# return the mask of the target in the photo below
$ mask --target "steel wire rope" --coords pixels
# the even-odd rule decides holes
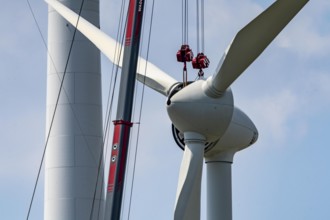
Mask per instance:
[[[199,39],[200,35],[200,23],[199,25],[200,21],[199,12],[200,11],[199,6],[200,8],[199,4],[199,0],[196,0],[196,24],[197,28],[196,26],[197,32],[197,51],[199,54],[200,50],[200,37]]]
[[[136,105],[137,99],[137,97],[134,98],[133,111],[131,112],[135,112]],[[130,161],[128,161],[128,163],[126,167],[126,173],[129,168]],[[143,40],[142,42],[143,37],[143,30],[142,32],[141,41],[142,41],[140,48],[142,48]],[[137,93],[138,87],[135,87],[135,94]],[[135,164],[133,166],[135,167],[136,156],[134,156],[135,158],[133,163]],[[127,15],[126,17],[126,21],[125,26],[127,25],[127,20],[128,16]],[[142,31],[144,28],[145,24],[143,21],[142,26],[143,24]],[[144,94],[144,89],[145,85],[143,83],[143,88],[142,90]],[[127,188],[127,184],[124,184],[125,189],[126,189]],[[125,199],[126,194],[124,192],[124,199],[122,200],[126,200]],[[124,210],[122,208],[121,213],[122,216]],[[140,124],[139,120],[138,122],[133,123],[135,124]],[[128,153],[128,157],[131,153],[131,152],[130,150]],[[141,58],[141,49],[139,52],[140,55],[139,55]],[[130,194],[130,200],[128,201],[131,201],[131,197],[132,197]],[[124,40],[124,38],[122,38],[122,43]],[[131,134],[130,136],[130,140],[132,138]],[[135,154],[136,152],[136,147],[135,149]],[[145,20],[145,17],[142,19]],[[140,63],[137,64],[140,65]],[[134,120],[135,119],[131,120],[134,121]],[[144,81],[145,83],[145,78]],[[140,110],[141,112],[141,107]],[[138,128],[139,130],[139,125]],[[128,15],[128,13],[126,14]],[[133,117],[135,117],[134,115]],[[140,116],[139,118],[141,118]]]
[[[183,0],[181,2],[181,24],[182,28],[181,26],[182,30],[181,28],[182,34],[182,44],[181,42],[182,46],[185,42],[184,35],[185,37],[184,32],[184,25],[185,27],[184,20],[184,5],[185,1]]]
[[[77,25],[78,25],[83,6],[85,0],[82,0],[82,2],[81,6],[79,10],[79,14],[75,27],[73,35],[71,44],[69,50],[68,57],[65,66],[62,79],[61,81],[59,90],[58,95],[56,99],[54,111],[51,120],[47,136],[46,135],[46,140],[43,152],[36,179],[29,207],[26,219],[28,220],[30,215],[32,206],[34,199],[35,194],[40,176],[42,166],[45,156],[45,155],[49,140],[54,121],[57,108],[64,83],[65,75],[66,77],[66,72],[70,58],[74,42],[75,37],[77,32]],[[49,51],[46,42],[43,36],[39,25],[36,19],[35,15],[33,11],[30,3],[29,0],[27,0],[28,5],[31,12],[34,20],[37,26],[39,32],[47,49],[47,52],[50,56]],[[54,61],[51,58],[52,62]],[[57,74],[59,73],[56,70]]]
[[[35,23],[37,27],[39,33],[42,39],[44,47],[46,48],[47,54],[48,55],[52,65],[53,65],[54,69],[55,69],[55,73],[56,73],[61,83],[61,79],[58,72],[54,61],[53,58],[49,52],[49,50],[47,44],[43,35],[41,31],[40,25],[36,19],[35,14],[33,11],[32,7],[29,1],[30,0],[27,0],[28,5],[31,13],[33,17]],[[88,150],[90,151],[89,144],[86,139],[80,123],[79,122],[78,118],[74,111],[74,110],[70,104],[70,109],[71,109],[74,116],[78,124],[78,127],[81,133],[83,134],[84,140],[88,146]],[[62,90],[67,98],[69,99],[69,95],[68,95],[66,90],[63,86]]]
[[[40,27],[35,17],[34,13],[30,4],[28,0],[27,0],[30,10],[37,25],[38,29],[43,41],[45,46],[46,46],[47,50],[48,51],[47,45],[41,32]],[[96,196],[97,186],[98,182],[96,184],[96,186],[93,199],[91,217],[94,208],[94,204]],[[116,83],[116,78],[118,74],[118,65],[115,65],[116,67],[116,75],[114,83],[114,86]],[[67,92],[66,94],[65,88],[62,87],[63,90],[66,96],[68,97]],[[82,132],[83,132],[80,125],[78,120],[78,125],[81,131]],[[50,57],[52,63],[54,64],[53,60],[49,53],[48,53]],[[121,49],[119,54],[118,59],[120,59],[121,53]],[[100,161],[102,166],[102,157],[104,156],[100,156],[101,160]],[[109,124],[110,119],[109,118],[107,123],[106,121],[106,124]],[[115,53],[117,52],[117,44],[116,46]],[[58,73],[55,66],[55,64],[54,67],[57,73],[58,75]],[[104,187],[102,187],[101,194],[104,193],[102,192]],[[100,205],[99,208],[98,216],[100,212]],[[111,91],[111,87],[109,90],[109,95]],[[111,109],[109,114],[110,116],[111,118]],[[113,92],[114,94],[115,87],[113,88]],[[77,119],[77,118],[74,112],[73,112],[76,119]],[[84,137],[86,143],[87,143],[88,146],[88,143]],[[122,43],[123,41],[124,37],[123,39],[122,37]],[[113,100],[113,95],[111,99]],[[118,39],[119,39],[118,35],[117,38]],[[112,73],[114,72],[112,69]],[[99,169],[100,171],[100,167],[99,165]],[[98,180],[98,178],[97,177],[97,182]],[[70,106],[71,108],[73,107],[71,106]],[[114,65],[113,67],[114,70]],[[108,107],[109,109],[109,104]],[[102,181],[103,183],[103,178]],[[113,73],[112,75],[114,75]],[[118,40],[117,41],[118,43]],[[115,56],[116,58],[116,55]],[[112,83],[112,80],[111,81]],[[111,102],[112,104],[112,101]],[[103,146],[104,148],[104,145]],[[99,174],[98,175],[99,177]]]
[[[183,62],[184,64],[182,76],[183,76],[183,85],[186,86],[188,77],[187,73],[186,62],[190,62],[190,57],[188,61],[186,57],[186,53],[188,49],[190,52],[188,53],[192,53],[193,52],[189,49],[188,40],[189,24],[188,20],[189,18],[188,13],[189,7],[188,0],[182,0],[182,9],[181,13],[182,23],[182,40],[181,53],[182,59],[181,61],[177,60],[180,62]],[[184,53],[185,55],[182,54]]]
[[[104,125],[104,131],[103,146],[99,163],[97,177],[97,181],[98,179],[102,169],[102,161],[104,161],[104,165],[107,161],[102,159],[107,155],[107,154],[109,143],[108,145],[109,137],[109,132],[111,125],[110,123],[111,119],[114,96],[117,82],[117,78],[119,70],[119,65],[116,64],[116,63],[120,64],[120,60],[123,48],[120,46],[123,44],[124,40],[124,34],[122,31],[123,21],[123,17],[125,6],[125,1],[122,1],[119,23],[117,32],[116,41],[117,42],[115,46],[114,57],[117,58],[117,62],[115,60],[112,67],[111,75],[111,79],[108,93],[108,97],[106,113]],[[98,182],[96,182],[93,198],[93,205],[96,199],[97,188]],[[102,173],[102,182],[101,195],[103,195],[104,183],[104,173]],[[101,207],[99,205],[98,214],[98,218],[99,216]],[[90,215],[90,219],[92,219],[93,209]],[[121,41],[119,41],[120,33],[122,33],[121,36]],[[127,16],[125,20],[126,20],[125,25],[127,22],[127,18]],[[119,49],[119,53],[117,57],[117,54],[117,53]],[[111,90],[111,85],[113,85],[112,89]],[[105,146],[105,150],[104,152],[104,148]],[[94,207],[94,205],[91,206]]]
[[[202,37],[201,42],[201,49],[204,54],[205,50],[205,31],[204,27],[205,27],[204,23],[205,19],[205,15],[204,10],[205,12],[204,0],[201,0],[201,39]]]
[[[109,114],[111,118],[112,106],[113,103],[112,98],[110,102],[110,97],[111,93],[113,97],[114,94],[114,89],[112,92],[111,90],[111,86],[114,74],[117,78],[117,72],[118,74],[119,66],[115,64],[117,63],[120,64],[121,53],[122,55],[122,49],[124,49],[120,46],[123,45],[124,39],[124,34],[122,29],[123,25],[123,14],[125,7],[125,1],[122,1],[120,16],[117,32],[116,39],[116,43],[115,48],[114,57],[117,58],[117,62],[115,59],[113,66],[112,67],[111,75],[112,75],[111,79],[110,84],[108,95],[109,98],[108,99],[106,112],[106,116],[107,120],[104,125],[104,129],[106,129],[109,125],[110,121],[109,118]],[[122,35],[121,41],[119,41],[119,37],[120,33],[122,33],[121,37]],[[119,50],[119,54],[117,57],[117,52]],[[114,85],[116,82],[116,77],[115,80]],[[120,42],[121,42],[121,44],[117,43]],[[116,71],[115,75],[114,72],[114,71]],[[127,19],[126,17],[126,21],[127,23]],[[118,46],[119,47],[121,48],[118,49]]]
[[[50,59],[54,67],[56,73],[59,75],[51,55],[50,54],[48,49],[47,44],[43,36],[39,25],[37,20],[36,19],[35,14],[29,1],[30,0],[27,0],[28,5],[36,25],[43,41],[44,46],[45,46]],[[75,119],[77,120],[78,126],[82,133],[83,133],[81,126],[74,111],[73,110],[71,104],[70,107],[73,112]],[[39,170],[37,179],[34,191],[32,197],[35,195],[36,187],[39,177],[41,170],[40,172],[41,167]],[[95,189],[93,200],[92,209],[91,215],[92,213],[94,208],[94,204],[96,192],[97,190]],[[65,94],[67,98],[68,96],[65,89],[65,88],[62,87],[61,89]],[[117,78],[118,70],[118,65],[116,65],[116,76]],[[86,144],[89,145],[84,135],[83,134]],[[32,203],[31,202],[29,209],[29,214],[32,204]],[[102,161],[103,156],[101,156],[101,161],[100,159],[101,165],[103,160]],[[43,163],[44,153],[43,155],[41,164]],[[100,205],[99,208],[98,216],[99,216],[100,210]],[[97,187],[98,182],[96,182],[96,189]],[[102,194],[103,188],[102,186],[101,194]],[[121,55],[119,55],[118,58],[119,60]],[[117,42],[119,37],[117,35]],[[102,149],[104,146],[104,140],[103,142],[103,146]],[[109,93],[110,95],[111,87],[110,89]],[[110,109],[110,114],[108,115],[111,115],[111,111]],[[88,146],[88,150],[90,150],[89,147],[90,146]],[[116,78],[114,83],[115,84],[116,82]],[[100,165],[99,167],[99,172],[100,170]],[[116,53],[117,51],[117,49],[115,51]],[[102,181],[103,183],[103,179],[102,177]],[[31,199],[33,202],[33,198]],[[116,48],[118,47],[117,46],[116,44]],[[113,91],[115,89],[114,87]],[[106,123],[109,124],[109,122]],[[121,54],[121,49],[120,52]],[[112,73],[114,72],[113,70]],[[98,181],[98,177],[97,180]]]
[[[205,47],[205,42],[204,37],[205,39],[204,20],[205,20],[204,15],[204,0],[196,0],[196,24],[197,32],[196,30],[197,36],[197,52],[200,53],[204,53]]]
[[[27,2],[29,6],[30,11],[33,17],[39,33],[42,39],[43,43],[45,47],[51,63],[53,66],[55,70],[56,75],[57,75],[60,82],[61,82],[61,77],[60,79],[59,73],[57,69],[54,61],[49,51],[47,44],[43,35],[40,28],[38,21],[36,20],[35,13],[34,13],[29,1],[30,0],[27,0]],[[83,138],[86,144],[89,151],[90,151],[89,145],[88,141],[87,141],[83,131],[80,123],[79,122],[77,115],[76,115],[74,110],[72,107],[72,105],[70,105],[70,109],[71,109],[74,116],[77,122],[79,130],[83,134]],[[68,95],[66,90],[63,86],[62,90],[67,98],[69,99],[69,95]]]
[[[113,87],[112,92],[110,87],[109,92],[108,96],[109,96],[106,113],[107,114],[106,119],[107,117],[105,124],[105,136],[104,141],[109,141],[108,130],[110,126],[110,121],[114,97],[115,91],[115,87]],[[120,16],[117,34],[117,42],[119,42],[119,33],[122,33],[121,44],[122,46],[124,42],[125,33],[122,28],[123,26],[123,14],[125,7],[125,2],[127,2],[127,0],[126,1],[122,1],[121,11]],[[116,60],[115,62],[112,69],[112,74],[113,76],[114,67],[114,65],[116,70],[115,76],[115,80],[113,84],[115,86],[117,79],[119,67],[119,65],[116,65]],[[119,43],[117,43],[115,47],[115,56],[113,57],[118,57],[118,64],[120,63],[120,60],[123,47],[119,47],[119,54],[120,55],[116,56],[117,48]],[[128,15],[128,11],[127,10],[125,22],[124,28],[125,27],[127,26]],[[100,174],[101,168],[102,160],[100,160],[98,175]],[[105,144],[106,146],[105,155],[107,154],[109,144]],[[96,185],[94,195],[94,199],[95,199],[97,183]],[[109,103],[110,95],[111,94],[111,100]],[[91,214],[90,219],[92,216]],[[103,177],[104,179],[104,174]]]
[[[189,30],[188,23],[189,25],[188,18],[188,13],[189,7],[188,0],[182,0],[182,31],[182,44],[188,44],[188,28]]]
[[[136,167],[137,156],[138,148],[139,144],[140,132],[141,123],[143,106],[144,102],[144,98],[145,86],[146,77],[144,77],[144,83],[143,81],[141,100],[140,105],[139,116],[137,132],[136,146],[135,148],[133,172],[132,177],[131,185],[132,185],[130,194],[130,198],[128,212],[128,220],[130,217],[131,209],[133,192],[134,188],[134,184]],[[152,0],[152,5],[150,19],[149,33],[147,42],[146,66],[145,64],[144,76],[146,76],[148,65],[149,56],[151,39],[152,28],[154,11],[155,0]]]
[[[139,57],[141,57],[143,45],[143,35],[145,23],[145,16],[143,16],[142,26],[142,30],[140,42]],[[139,122],[133,122],[135,117],[135,111],[137,99],[137,97],[138,96],[134,95],[134,102],[132,111],[133,115],[132,120],[133,124],[139,124]],[[126,193],[125,193],[128,186],[126,185],[128,184],[124,184],[124,188],[123,199],[121,200],[125,201],[126,199]],[[130,164],[130,160],[127,160],[127,164],[125,170],[126,174],[128,172]],[[127,158],[129,158],[131,154],[132,151],[131,148],[129,148]],[[130,132],[129,141],[130,144],[133,135],[133,132]],[[134,94],[137,94],[138,90],[138,86],[136,86],[135,86],[134,90]],[[124,210],[125,209],[121,209],[121,216],[123,216]],[[140,62],[138,62],[137,67],[138,70],[139,68]],[[129,201],[131,200],[131,196],[130,194]],[[144,7],[146,7],[146,4],[144,4]],[[137,80],[135,83],[135,85],[137,84]],[[147,0],[146,1],[147,3]],[[133,128],[134,130],[134,127]]]
[[[189,9],[189,5],[188,0],[185,0],[186,2],[185,14],[185,18],[186,24],[185,23],[186,29],[186,41],[188,44],[189,38],[189,15],[188,16]]]
[[[139,120],[138,122],[134,122],[135,118],[136,109],[138,98],[136,94],[137,94],[138,90],[137,82],[136,80],[135,85],[136,85],[134,89],[134,101],[133,108],[132,112],[133,112],[132,120],[133,124],[139,124]],[[142,57],[143,40],[144,36],[145,22],[146,16],[143,16],[142,27],[140,42],[139,51],[139,57]],[[124,190],[123,201],[127,200],[126,199],[126,193],[125,193],[128,186],[128,184],[124,184]],[[127,164],[125,169],[126,171],[125,172],[127,173],[129,169],[131,161],[129,160],[128,159]],[[132,149],[130,147],[129,149],[127,158],[131,158],[130,157],[132,153]],[[129,139],[129,143],[131,143],[133,132],[131,132]],[[138,70],[141,63],[142,62],[138,62],[137,65],[137,70]],[[130,203],[132,195],[130,193],[129,198],[129,206],[130,204]],[[121,210],[121,215],[123,216],[124,209]],[[133,166],[135,166],[135,160],[133,160]],[[135,147],[134,151],[136,154],[136,149]],[[147,4],[144,4],[144,6],[145,8]],[[147,0],[144,2],[147,3]],[[132,180],[131,183],[132,184],[133,184]],[[129,208],[127,209],[130,209],[130,205]],[[134,131],[134,126],[133,129]],[[134,168],[133,171],[134,173]],[[132,190],[132,185],[131,188]]]

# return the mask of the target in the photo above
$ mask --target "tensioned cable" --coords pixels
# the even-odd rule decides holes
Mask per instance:
[[[144,46],[143,47],[144,40],[144,36],[145,24],[146,16],[143,16],[142,27],[140,43],[139,56],[140,57],[142,57],[142,50]],[[137,104],[136,104],[138,100],[137,96],[135,95],[134,100],[133,110],[132,112],[134,113],[133,117],[133,121],[134,121],[136,110],[135,112],[136,108]],[[137,94],[138,92],[138,86],[135,86],[135,92],[134,94]],[[137,69],[140,69],[140,66],[141,62],[138,62],[138,66]],[[148,0],[145,0],[145,9],[147,6],[146,7]],[[133,123],[135,124],[139,124],[139,120],[138,122]],[[145,78],[144,81],[145,83]],[[137,80],[136,83],[137,85]],[[144,14],[146,14],[145,12]],[[148,48],[147,49],[148,51]],[[146,61],[147,63],[147,60]],[[144,87],[144,84],[143,85]]]
[[[30,3],[29,0],[26,0],[27,3],[31,13],[33,17],[35,23],[37,27],[39,33],[42,39],[43,43],[46,47],[47,49],[47,44],[43,36],[41,29],[35,16],[34,12]],[[48,49],[47,50],[48,52]]]
[[[186,43],[188,43],[189,23],[188,24],[189,18],[188,20],[189,15],[188,17],[189,7],[188,0],[184,0],[186,1],[185,12],[185,18],[186,34]]]
[[[182,44],[188,44],[188,8],[189,10],[188,0],[182,0]]]
[[[196,0],[196,17],[197,35],[197,49],[198,53],[201,52],[205,52],[204,32],[204,0]]]
[[[146,77],[144,77],[144,82],[143,82],[141,99],[139,116],[139,120],[137,131],[137,137],[135,150],[134,161],[133,171],[131,185],[132,185],[130,194],[130,198],[128,212],[128,218],[129,220],[131,208],[132,198],[134,187],[135,174],[137,157],[138,148],[140,133],[141,122],[143,105],[144,101],[145,83]],[[146,74],[148,66],[149,55],[151,39],[152,28],[154,11],[154,6],[155,0],[153,0],[152,3],[152,8],[151,10],[149,32],[147,48],[146,60],[146,64],[144,72],[144,76],[146,76]]]
[[[132,120],[134,123],[132,124],[138,124],[138,128],[139,128],[140,121],[134,122],[135,118],[136,109],[138,98],[137,94],[138,92],[138,88],[137,81],[135,82],[134,101],[133,108],[132,112],[133,112]],[[142,53],[144,38],[144,33],[146,16],[143,16],[142,26],[141,31],[140,43],[139,50],[139,57],[143,56],[142,55]],[[133,151],[134,153],[134,157],[135,158],[136,153],[137,149],[135,145],[135,148],[132,150],[131,146],[129,151],[128,152],[128,156],[126,157],[130,158]],[[128,184],[124,184],[124,194],[123,201],[127,200],[126,199],[127,193],[125,193],[128,186]],[[129,219],[130,208],[130,204],[132,197],[131,192],[129,195],[128,217]],[[127,173],[130,167],[131,161],[132,160],[128,160],[127,163],[125,172]],[[129,139],[129,143],[133,143],[131,141],[133,138],[133,136],[131,132]],[[138,70],[141,64],[141,62],[138,62],[137,65],[137,70]],[[132,190],[133,183],[133,179],[131,182],[131,186],[130,191]],[[148,1],[146,0],[144,6],[145,9]],[[135,159],[134,159],[133,160],[133,168],[135,165]],[[121,215],[123,216],[123,208],[121,211]],[[134,168],[133,171],[132,175],[134,176]]]
[[[33,11],[30,3],[29,0],[27,0],[27,2],[28,4],[33,17],[36,25],[38,29],[44,44],[44,46],[45,46],[50,59],[54,66],[55,70],[58,76],[58,72],[56,69],[56,65],[55,67],[54,62],[51,55],[50,56],[49,51],[47,45],[47,44],[43,36],[39,25],[36,19],[35,15]],[[35,194],[36,188],[40,174],[40,167],[35,187],[31,201],[32,200],[33,202],[33,198]],[[75,113],[74,114],[74,110],[73,113],[77,121],[79,129],[83,132],[81,128],[80,124]],[[61,87],[60,88],[60,92],[63,91],[68,98],[67,92],[66,94],[65,88]],[[99,171],[100,169],[100,165],[102,164],[102,160],[103,156],[101,156],[100,159],[101,164],[99,164]],[[41,165],[42,167],[44,155],[45,153],[45,149],[44,152],[41,162]],[[94,194],[93,204],[94,204],[95,196],[96,194],[96,190]],[[84,139],[87,145],[89,145],[89,144],[84,137]],[[32,204],[32,201],[30,205],[29,212],[30,212]],[[118,67],[117,65],[116,74],[117,76],[118,71]],[[97,187],[98,180],[97,178],[96,187]],[[92,211],[94,207],[94,205],[92,207]],[[99,211],[100,213],[100,205],[99,207]],[[70,106],[73,111],[71,104]],[[87,146],[89,150],[89,146]],[[102,186],[102,190],[103,192],[103,188]],[[104,145],[103,145],[102,150],[104,146]],[[115,82],[116,84],[116,79]],[[102,181],[103,183],[103,178]],[[116,38],[118,39],[118,37]],[[116,41],[118,42],[118,40]],[[103,143],[104,144],[104,140]],[[97,214],[99,215],[99,213]],[[120,55],[119,56],[120,58]],[[64,81],[64,78],[63,79]],[[110,91],[109,92],[110,94]],[[111,116],[111,113],[110,114]],[[47,143],[46,144],[47,146]],[[102,195],[102,192],[101,193]]]
[[[39,179],[42,166],[43,159],[45,154],[45,150],[47,145],[47,141],[44,148],[44,149],[40,166],[38,172],[35,184],[32,195],[26,219],[28,220],[29,218],[30,213],[34,199],[35,194],[37,186],[38,181]],[[36,19],[35,15],[33,11],[30,3],[29,0],[27,0],[27,3],[33,17],[34,21],[37,25],[37,27],[38,31],[41,36],[42,40],[45,46],[46,44],[47,46],[45,39],[44,39],[39,25]]]
[[[111,126],[110,121],[111,121],[112,107],[113,107],[114,95],[117,82],[117,76],[118,76],[119,66],[115,64],[116,63],[116,60],[112,67],[111,75],[112,75],[110,83],[109,92],[108,92],[108,101],[107,102],[106,116],[105,117],[104,129],[105,130],[104,133],[105,134],[103,139],[103,148],[102,148],[102,152],[99,160],[98,173],[97,173],[97,181],[95,187],[92,207],[94,207],[94,204],[96,199],[97,187],[98,186],[98,180],[102,170],[102,163],[104,155],[107,155],[108,147],[109,146],[108,141],[109,141],[109,132],[108,132]],[[124,14],[124,9],[125,9],[125,1],[122,1],[122,5],[121,5],[120,19],[119,19],[118,31],[117,31],[115,51],[114,51],[114,57],[117,57],[118,60],[117,61],[118,64],[120,62],[120,57],[121,57],[122,51],[123,48],[120,45],[122,45],[124,41],[124,33],[122,33],[122,26],[123,26],[123,14]],[[102,175],[102,188],[101,188],[101,195],[103,195],[103,189],[104,189],[103,184],[104,183],[104,175]],[[100,214],[100,205],[98,210],[98,218]],[[90,214],[90,219],[92,219],[93,208],[91,214]],[[119,41],[120,33],[122,33],[121,40]],[[111,86],[114,79],[113,86],[111,90]],[[117,56],[117,52],[118,52],[118,47],[119,47],[119,53]],[[104,152],[104,147],[106,148]],[[126,18],[126,22],[127,22],[127,18]],[[117,42],[121,42],[121,44]]]
[[[201,39],[202,37],[201,44],[201,48],[202,52],[205,52],[205,38],[204,34],[205,36],[204,23],[204,19],[205,21],[204,14],[205,9],[204,4],[204,0],[201,0]]]
[[[138,88],[137,81],[135,81],[134,95],[134,99],[132,113],[133,113],[132,118],[133,125],[134,124],[139,124],[139,120],[138,122],[134,122],[135,118],[136,108],[138,99],[137,95],[138,91]],[[142,27],[139,50],[139,56],[140,58],[142,54],[143,42],[143,38],[146,16],[143,16]],[[124,184],[124,188],[123,199],[121,200],[125,201],[126,199],[127,193],[126,193],[128,185],[129,184]],[[126,171],[124,172],[128,173],[130,167],[131,161],[132,160],[127,160]],[[129,159],[131,155],[133,150],[132,150],[131,146],[128,151],[127,159],[128,157]],[[130,132],[129,141],[129,143],[133,143],[131,141],[133,137],[133,132]],[[137,70],[138,70],[141,63],[139,61],[137,64]],[[123,216],[124,210],[125,209],[121,209],[121,216]],[[131,195],[129,195],[129,203],[131,200]],[[146,0],[144,6],[145,8],[146,6],[147,0]],[[133,167],[135,162],[133,159]],[[134,150],[135,150],[136,153],[136,147]]]
[[[145,16],[143,16],[142,27],[139,50],[139,57],[141,57],[143,45],[143,35],[145,23]],[[138,86],[135,86],[135,87],[134,90],[134,99],[132,113],[133,113],[132,117],[132,121],[134,121],[135,116],[135,112],[137,99]],[[122,202],[123,201],[127,200],[126,199],[127,194],[126,193],[128,185],[129,184],[124,184],[124,190]],[[126,165],[125,172],[128,173],[131,161],[129,160],[128,160]],[[132,152],[132,150],[133,149],[129,148],[127,158],[129,158]],[[129,141],[130,144],[131,142],[132,136],[132,132],[130,132]],[[124,209],[121,209],[121,215],[122,217],[124,213]],[[138,70],[139,68],[140,62],[138,62],[137,67]],[[131,195],[129,195],[129,203],[131,200]],[[139,124],[139,122],[136,122],[132,124]],[[135,162],[136,161],[133,161],[133,167]],[[146,4],[144,4],[144,7],[146,7]],[[137,83],[135,80],[135,85],[136,85]],[[145,3],[147,2],[146,0]],[[127,14],[128,16],[128,11]],[[135,151],[136,153],[136,148]]]
[[[199,0],[196,0],[196,21],[197,29],[196,27],[197,31],[197,52],[200,52],[200,27],[199,22],[200,24],[199,9],[200,11],[199,6]]]
[[[181,5],[181,19],[182,33],[182,45],[185,43],[184,40],[185,42],[184,35],[185,37],[184,32],[184,5],[185,1],[183,0],[182,0]]]
[[[59,75],[59,72],[58,72],[54,61],[50,53],[45,39],[41,31],[40,25],[39,24],[36,18],[31,5],[29,1],[30,0],[27,0],[27,3],[29,7],[31,13],[33,17],[35,23],[37,27],[39,33],[42,39],[44,47],[46,48],[47,54],[48,55],[52,65],[53,65],[54,68],[56,73],[59,78],[60,81],[61,79]],[[77,115],[76,115],[74,110],[72,107],[72,105],[70,105],[70,109],[71,109],[74,116],[77,122],[78,126],[78,127],[80,131],[83,135],[84,140],[87,146],[88,146],[88,150],[90,150],[88,141],[86,139],[82,128],[80,123],[79,122]],[[66,88],[61,88],[64,90],[62,90],[67,98],[69,99],[69,97],[65,89]]]
[[[39,33],[42,39],[42,40],[47,52],[47,56],[48,55],[52,65],[55,70],[55,72],[59,77],[59,72],[58,72],[54,61],[50,53],[45,39],[41,31],[40,25],[39,24],[35,16],[35,14],[29,1],[30,0],[27,0],[27,3],[36,25]],[[74,110],[72,107],[72,105],[70,105],[70,109],[71,109],[74,116],[77,122],[78,127],[83,136],[84,140],[88,147],[88,150],[90,150],[88,141],[86,139],[82,128],[80,123],[79,122],[77,115],[76,115]],[[67,98],[69,99],[69,97],[67,93],[65,88],[63,86],[62,90]],[[60,80],[61,80],[60,76],[59,79]],[[117,48],[117,45],[116,46]],[[119,56],[120,58],[120,55]],[[119,61],[119,58],[118,59]]]
[[[67,60],[65,66],[63,74],[63,78],[62,78],[58,95],[56,101],[54,110],[53,115],[51,119],[50,127],[48,132],[43,152],[42,157],[37,176],[30,203],[26,219],[28,220],[29,218],[33,202],[40,175],[42,166],[44,160],[45,154],[48,144],[55,117],[56,112],[60,97],[61,92],[63,87],[65,77],[67,68],[68,66],[69,60],[72,50],[75,37],[75,36],[77,32],[77,26],[79,21],[83,6],[83,4],[85,0],[82,0],[82,3],[79,11],[79,15],[76,24],[75,29],[73,34],[73,38],[70,46]],[[27,2],[32,13],[35,21],[36,23],[36,19],[30,4],[29,0],[27,0]],[[39,26],[37,24],[39,32],[41,33]],[[45,43],[44,39],[43,40]]]
[[[117,31],[116,42],[117,42],[115,47],[114,57],[117,57],[117,62],[116,60],[115,63],[119,63],[122,52],[122,47],[119,48],[119,55],[117,56],[118,48],[119,46],[123,45],[124,35],[122,28],[123,28],[123,17],[125,6],[125,1],[122,1],[121,9],[120,13],[120,17]],[[106,112],[107,112],[106,118],[108,118],[107,122],[105,124],[105,129],[108,125],[109,126],[110,121],[109,118],[109,113],[111,116],[111,109],[112,101],[110,101],[111,93],[113,94],[115,92],[111,91],[111,85],[108,93],[108,99]],[[112,75],[110,83],[110,86],[112,83],[114,75],[115,76],[117,76],[118,70],[119,69],[118,65],[113,64],[111,74]],[[121,41],[119,41],[119,36],[121,32],[122,34],[122,36]],[[120,45],[118,42],[122,42],[121,43]],[[113,73],[116,72],[116,75]]]

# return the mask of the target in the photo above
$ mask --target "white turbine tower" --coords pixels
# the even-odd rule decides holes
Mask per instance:
[[[148,62],[147,75],[143,75],[147,62],[140,57],[140,67],[137,71],[137,79],[167,97],[167,108],[168,114],[174,126],[174,134],[176,141],[184,145],[185,149],[181,167],[174,213],[174,220],[200,220],[200,202],[202,170],[204,157],[207,165],[207,220],[232,220],[231,183],[231,166],[235,153],[251,145],[257,140],[258,132],[252,121],[240,110],[234,106],[233,96],[229,87],[262,52],[301,9],[309,0],[278,0],[242,29],[238,33],[224,54],[214,75],[205,80],[202,79],[184,86]],[[121,66],[121,62],[112,55],[117,43],[85,19],[80,18],[78,28],[98,48],[115,64]],[[51,0],[45,0],[72,25],[76,24],[79,16],[74,12],[57,1]]]
[[[47,134],[50,133],[46,154],[45,167],[45,185],[44,220],[69,220],[100,219],[98,214],[101,203],[104,199],[101,194],[102,184],[98,177],[102,178],[103,174],[98,175],[99,163],[103,146],[101,91],[100,52],[86,37],[79,32],[71,25],[53,9],[49,6],[48,19],[48,52],[47,99]],[[82,9],[81,14],[95,26],[99,27],[99,0],[87,0]],[[82,0],[66,0],[61,2],[78,13],[81,8]],[[58,99],[60,89],[60,95]]]

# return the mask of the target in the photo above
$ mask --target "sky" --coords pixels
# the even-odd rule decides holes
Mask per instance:
[[[306,6],[252,65],[233,83],[232,88],[236,105],[246,113],[255,123],[259,132],[259,140],[252,146],[236,154],[232,165],[233,219],[238,220],[308,220],[312,219],[323,220],[330,219],[329,205],[330,201],[330,159],[330,147],[328,139],[330,135],[330,4],[328,0],[309,1]],[[43,150],[45,138],[46,76],[47,52],[42,38],[31,14],[27,1],[5,1],[0,9],[0,99],[1,103],[0,112],[0,219],[13,220],[26,218],[27,213]],[[183,152],[176,146],[171,134],[171,123],[167,115],[165,106],[166,98],[146,87],[144,95],[133,193],[129,219],[127,212],[127,199],[124,207],[124,219],[138,220],[145,219],[172,220],[178,174]],[[206,77],[212,75],[225,49],[237,32],[272,3],[272,0],[206,0],[205,5],[205,52],[212,63],[205,73]],[[181,44],[181,4],[176,0],[156,1],[149,54],[149,60],[177,80],[181,79],[182,65],[176,62],[175,55]],[[119,1],[101,1],[101,29],[113,37],[116,36],[118,21]],[[44,39],[47,39],[47,5],[43,1],[29,0]],[[43,172],[39,181],[30,219],[43,219]],[[107,94],[112,64],[102,55],[103,99],[104,106],[107,101]],[[191,3],[189,34],[191,41],[191,47],[196,48],[194,9],[194,3]],[[202,220],[206,220],[205,173],[204,169],[202,192]],[[142,57],[146,54],[147,37],[144,37]],[[197,74],[190,68],[189,79],[193,80]],[[132,150],[135,146],[136,137],[132,137]],[[138,94],[142,93],[142,86],[138,83]],[[138,111],[132,120],[138,121]],[[147,1],[149,10],[152,1]],[[145,16],[150,18],[150,9]],[[135,125],[133,135],[137,131]],[[133,164],[129,164],[130,171]]]

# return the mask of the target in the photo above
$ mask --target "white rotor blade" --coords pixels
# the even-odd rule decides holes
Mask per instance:
[[[216,72],[208,83],[209,90],[216,96],[222,94],[242,73],[264,50],[272,41],[303,7],[309,0],[277,0],[277,1],[237,33],[231,44],[227,49],[218,65]]]
[[[79,18],[77,29],[93,43],[105,56],[109,58],[111,62],[120,67],[122,66],[123,52],[123,47],[118,43],[106,34],[89,22],[77,14],[73,11],[62,4],[58,1],[52,0],[44,0],[53,8],[70,23],[75,27]],[[177,83],[177,81],[151,63],[140,57],[139,56],[137,75],[137,80],[160,93],[167,96],[169,92],[173,85]],[[115,57],[115,54],[121,54],[119,59],[119,55]],[[117,48],[117,53],[114,52]]]
[[[180,170],[178,186],[176,200],[174,216],[174,220],[200,220],[200,208],[201,186],[202,171],[203,165],[203,161],[205,142],[204,137],[198,134],[190,132],[184,133],[185,143],[185,148]]]

